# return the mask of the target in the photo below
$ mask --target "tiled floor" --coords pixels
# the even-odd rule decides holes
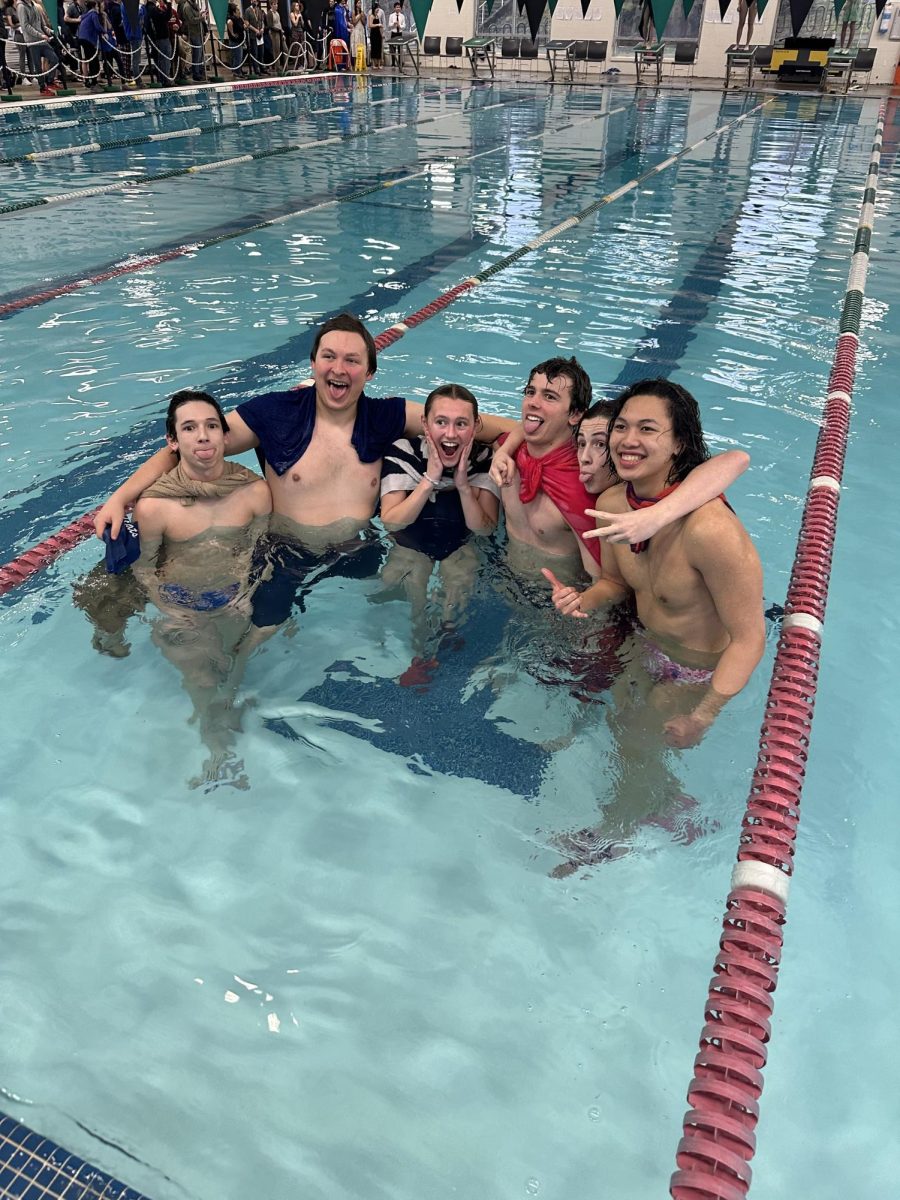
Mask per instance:
[[[45,1137],[30,1130],[12,1118],[0,1113],[0,1200],[50,1200],[149,1200]]]

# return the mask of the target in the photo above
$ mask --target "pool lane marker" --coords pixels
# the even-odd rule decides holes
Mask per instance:
[[[699,1048],[687,1094],[689,1102],[669,1189],[674,1200],[741,1200],[749,1193],[757,1122],[774,1005],[803,786],[814,713],[822,640],[847,440],[886,110],[882,105],[878,119],[834,355],[786,601],[786,607],[765,708],[756,768],[752,779],[712,982],[707,997]]]
[[[130,138],[112,139],[102,142],[90,142],[47,150],[30,152],[0,159],[0,165],[40,161],[48,159],[129,147],[179,138],[212,134],[224,130],[280,122],[284,119],[280,113],[261,117],[219,122],[204,126],[198,126],[167,132],[135,136]],[[327,109],[303,115],[310,116],[341,110],[337,109]],[[193,111],[202,106],[192,106]],[[180,113],[188,110],[181,108]]]
[[[98,98],[84,97],[68,101],[57,101],[52,105],[55,111],[88,105],[147,103],[156,102],[158,110],[154,113],[101,114],[78,117],[66,121],[40,122],[4,127],[0,119],[0,138],[19,136],[87,124],[100,124],[152,115],[160,117],[211,108],[216,102],[237,106],[254,103],[253,97],[235,99],[233,95],[221,95],[222,92],[239,90],[240,85],[223,84],[200,89],[180,89],[177,93],[150,91]],[[320,89],[306,90],[306,82],[321,82],[326,76],[304,77],[304,87],[278,93],[266,99],[279,100],[297,99],[304,95],[330,99],[328,92]],[[490,89],[484,84],[477,82],[464,87],[454,84],[423,95],[425,99],[455,94],[482,92]],[[375,101],[360,101],[366,108],[389,103],[398,103],[402,97],[393,96]],[[181,98],[198,96],[202,102],[188,105],[177,103]],[[340,110],[331,108],[310,111],[309,115]],[[46,107],[42,101],[37,111],[46,113]],[[266,86],[278,86],[278,81],[266,81]],[[1,111],[7,114],[10,109],[6,108]]]
[[[365,128],[347,133],[332,135],[327,138],[295,143],[234,158],[213,161],[209,163],[138,176],[128,180],[65,192],[0,206],[0,215],[11,214],[42,206],[69,202],[103,194],[129,190],[150,182],[175,179],[251,161],[255,161],[317,149],[357,139],[421,126],[457,117],[458,113],[446,113],[419,119],[404,121],[374,129]],[[524,103],[524,98],[484,106],[477,111],[482,112]],[[138,143],[130,138],[91,147],[105,149]],[[138,141],[164,140],[168,136],[185,136],[181,130],[171,135],[151,135]],[[53,156],[56,152],[33,152],[25,158],[32,158],[38,155]],[[209,132],[225,126],[219,125],[204,131]],[[204,132],[199,129],[187,132]]]
[[[476,275],[469,277],[440,295],[432,302],[394,324],[375,338],[377,351],[384,350],[413,329],[530,252],[599,211],[621,193],[620,189],[587,207]],[[28,550],[0,568],[0,598],[93,533],[93,519],[96,509],[77,519],[58,533]],[[745,114],[719,127],[702,139],[672,156],[672,164],[700,146],[725,132],[741,120],[773,103],[776,97],[772,97],[755,106]],[[633,181],[635,185],[657,173],[654,166]],[[181,252],[177,251],[168,256],[159,256],[162,262],[168,257],[178,257]],[[383,185],[376,185],[366,192],[377,192]],[[606,113],[585,120],[598,119],[612,114]],[[577,121],[569,124],[579,125],[585,122]],[[127,273],[127,267],[116,273]],[[220,241],[234,235],[225,235]],[[288,218],[275,218],[280,221]]]
[[[0,319],[22,310],[48,302],[60,296],[73,293],[88,287],[98,285],[124,275],[140,272],[219,244],[336,205],[360,200],[377,192],[428,175],[435,164],[468,162],[507,150],[508,142],[504,139],[499,145],[472,155],[453,155],[430,161],[424,168],[384,182],[368,186],[348,194],[310,205],[203,240],[183,245],[170,250],[129,260],[111,269],[65,284],[57,285],[15,300],[0,304]],[[602,120],[627,110],[623,106],[528,135],[520,140],[524,143],[553,135],[598,120]],[[243,160],[228,160],[230,165]]]

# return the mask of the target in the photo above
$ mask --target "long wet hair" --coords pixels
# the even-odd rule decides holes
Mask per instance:
[[[220,421],[224,433],[229,433],[228,423],[220,404],[212,395],[196,389],[186,388],[173,394],[169,403],[166,416],[166,436],[173,441],[177,440],[176,421],[176,415],[179,408],[185,404],[195,401],[204,402],[214,408]]]
[[[695,398],[683,387],[664,379],[648,379],[637,382],[629,387],[615,399],[610,420],[610,430],[627,402],[635,396],[644,395],[653,396],[663,400],[667,407],[672,426],[672,433],[679,446],[667,476],[667,485],[683,481],[694,468],[711,457],[703,435],[699,407]]]

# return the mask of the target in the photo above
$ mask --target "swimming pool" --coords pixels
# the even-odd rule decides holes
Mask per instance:
[[[658,827],[638,830],[631,854],[565,881],[552,880],[552,833],[594,822],[617,766],[603,721],[538,670],[566,634],[552,616],[510,607],[487,581],[426,696],[395,686],[411,655],[408,611],[371,581],[323,580],[295,624],[251,661],[245,690],[256,699],[241,743],[252,789],[189,790],[201,753],[175,675],[150,644],[148,624],[132,622],[128,659],[98,657],[70,589],[98,555],[85,544],[10,597],[2,610],[6,807],[11,850],[2,893],[7,926],[0,987],[4,1026],[17,1030],[0,1069],[5,1108],[154,1196],[664,1195],[767,687],[766,662],[700,748],[671,764],[706,833],[688,846]],[[761,98],[678,93],[634,101],[634,92],[378,82],[370,90],[309,84],[282,98],[254,91],[238,112],[289,119],[200,137],[18,165],[12,196],[35,198],[204,161],[349,134],[350,141],[3,216],[18,256],[4,271],[5,295],[19,298],[117,268],[130,256],[209,246],[16,311],[0,324],[6,472],[0,515],[5,560],[93,505],[158,438],[164,396],[185,383],[206,384],[227,402],[303,376],[314,322],[347,306],[380,330],[718,128],[720,135],[459,299],[382,355],[373,391],[420,396],[448,377],[471,386],[486,406],[512,412],[529,365],[554,352],[576,353],[604,392],[651,373],[670,374],[697,392],[713,447],[746,446],[755,465],[732,495],[765,560],[767,598],[783,598],[833,345],[877,108],[876,101],[781,97],[737,123]],[[897,849],[889,808],[896,762],[890,736],[895,531],[884,522],[898,417],[884,402],[897,335],[890,315],[900,282],[887,252],[899,236],[887,140],[811,762],[752,1195],[881,1196],[898,1169],[892,1146],[892,961],[872,962],[868,947],[891,942]],[[179,125],[158,101],[159,116],[124,121],[129,136]],[[864,1036],[881,1060],[864,1084],[854,1056]],[[31,134],[41,146],[62,146],[70,129]]]

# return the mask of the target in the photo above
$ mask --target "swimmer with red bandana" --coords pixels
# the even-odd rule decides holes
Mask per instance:
[[[688,515],[649,533],[643,520],[659,500],[676,498],[687,475],[710,457],[701,432],[698,404],[686,390],[665,380],[647,380],[633,385],[616,399],[609,419],[609,455],[620,483],[605,493],[595,516],[601,525],[596,535],[604,540],[603,577],[583,592],[561,583],[552,570],[544,569],[558,611],[582,619],[596,609],[634,597],[647,642],[645,662],[649,676],[660,684],[703,684],[701,694],[689,712],[674,716],[663,725],[668,743],[682,748],[698,743],[725,703],[745,686],[762,655],[765,641],[760,562],[747,532],[718,493]]]
[[[533,367],[523,395],[522,424],[496,445],[490,476],[500,487],[513,565],[529,568],[523,548],[533,547],[543,565],[550,559],[554,575],[566,575],[571,583],[582,571],[595,580],[601,575],[600,537],[609,542],[651,537],[653,533],[704,504],[726,488],[746,469],[750,458],[742,451],[727,451],[689,471],[682,488],[651,513],[619,515],[594,513],[595,499],[617,481],[607,453],[607,428],[612,406],[607,400],[591,405],[592,387],[586,372],[576,359],[555,358]]]

